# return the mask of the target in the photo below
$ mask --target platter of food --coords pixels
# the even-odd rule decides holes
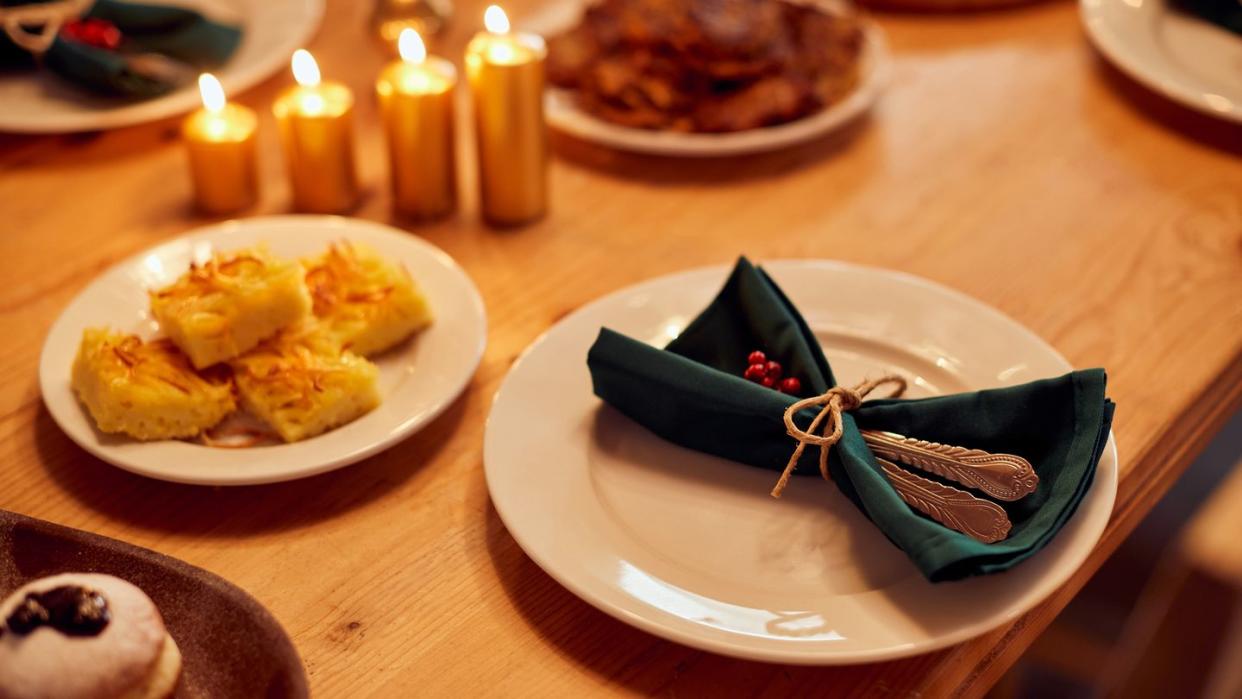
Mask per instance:
[[[478,364],[485,342],[486,323],[482,302],[471,280],[446,254],[423,240],[378,224],[333,217],[287,216],[249,219],[201,229],[122,262],[85,289],[60,316],[46,339],[40,367],[41,388],[50,413],[67,435],[96,456],[128,470],[164,480],[220,485],[270,482],[307,476],[358,461],[403,439],[443,411],[465,387]]]
[[[117,33],[119,46],[110,51],[61,40],[50,52],[55,55],[37,60],[9,43],[0,31],[0,104],[0,131],[24,133],[59,133],[118,128],[149,122],[188,112],[201,105],[194,79],[201,70],[209,69],[217,74],[226,92],[234,95],[252,87],[288,65],[290,53],[311,39],[324,13],[323,0],[182,0],[173,6],[200,12],[211,20],[237,28],[240,36],[236,49],[221,66],[195,66],[167,56],[171,44],[182,44],[180,54],[205,45],[212,34],[199,29],[156,39],[146,31],[110,28]],[[154,72],[173,84],[172,88],[155,94],[116,94],[102,90],[102,77],[113,73],[126,76],[125,85],[142,81],[143,68],[160,68]],[[124,3],[88,2],[87,22],[130,12],[136,22],[147,15],[154,17],[165,11],[157,2],[153,10]],[[69,77],[59,74],[50,68],[68,68]],[[144,47],[141,38],[161,50]],[[64,48],[69,58],[59,57]]]
[[[484,464],[491,500],[509,532],[532,560],[567,589],[613,617],[666,639],[724,655],[767,662],[824,665],[876,662],[925,653],[967,640],[1019,617],[1065,582],[1089,555],[1108,522],[1117,488],[1118,458],[1102,391],[1088,401],[1046,401],[1054,384],[1068,397],[1104,374],[1070,374],[1069,362],[1035,334],[989,306],[935,283],[905,274],[825,260],[782,260],[762,265],[770,277],[718,267],[691,270],[639,283],[585,305],[533,342],[514,365],[495,396],[485,433]],[[849,470],[849,444],[835,445],[829,483],[813,463],[777,498],[778,474],[795,447],[778,407],[807,396],[818,365],[828,365],[842,387],[883,376],[901,376],[907,385],[905,404],[871,408],[904,413],[950,406],[905,435],[1031,456],[1041,484],[1024,506],[1007,503],[1014,527],[999,540],[973,541],[937,526],[947,511],[973,519],[940,491],[923,491],[941,510],[914,511],[878,480],[860,432],[858,470]],[[929,434],[933,421],[942,429],[977,400],[986,401],[985,417],[959,419],[966,430],[1001,424],[998,391],[1013,392],[1014,417],[1038,403],[1071,425],[1053,439],[1045,424],[1028,415],[1005,422],[1011,437],[1039,423],[1038,437],[1007,442]],[[801,386],[755,385],[745,350],[767,350]],[[846,432],[868,424],[865,404],[847,418]],[[708,356],[733,366],[736,376],[703,365]],[[1075,469],[1061,468],[1071,452],[1082,455]],[[1046,458],[1035,455],[1029,445],[1042,443]],[[895,513],[902,524],[878,524]],[[564,370],[573,357],[583,365]]]
[[[103,536],[0,510],[0,696],[22,699],[30,697],[220,697],[261,696],[276,699],[298,699],[308,696],[307,680],[297,650],[275,617],[247,592],[212,573],[166,555]]]
[[[588,4],[568,0],[548,4],[524,23],[525,28],[549,37],[547,116],[550,126],[576,137],[615,148],[651,154],[700,157],[735,155],[779,149],[821,137],[863,114],[877,100],[887,75],[887,50],[881,29],[848,6],[831,0],[763,2],[755,0],[609,0]]]

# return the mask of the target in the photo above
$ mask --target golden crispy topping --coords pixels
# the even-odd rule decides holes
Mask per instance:
[[[355,292],[351,293],[346,296],[346,301],[350,303],[377,303],[385,300],[391,295],[394,289],[393,285],[389,285],[379,289],[367,292]]]
[[[337,362],[339,354],[315,324],[306,324],[285,331],[234,363],[239,379],[258,385],[262,391],[272,396],[285,399],[281,407],[314,407],[313,394],[324,392],[335,377],[349,374],[347,368]]]
[[[170,286],[152,293],[157,298],[185,297],[202,295],[207,293],[235,288],[242,281],[246,278],[262,275],[267,267],[266,261],[256,254],[244,252],[227,257],[218,253],[210,260],[202,264],[192,263],[188,272]]]
[[[118,360],[128,368],[134,367],[139,360],[126,349],[121,346],[114,346],[112,349]],[[135,340],[138,338],[130,337],[126,340],[134,339]]]
[[[156,378],[171,386],[184,394],[189,395],[190,391],[189,387],[183,385],[167,377],[161,376],[156,376]]]
[[[331,243],[326,254],[315,264],[307,269],[306,282],[312,296],[314,314],[324,315],[340,304],[374,304],[385,300],[393,293],[393,286],[389,284],[378,286],[369,279],[365,266],[361,263],[353,246],[347,242]]]
[[[106,358],[113,359],[123,367],[127,379],[140,382],[158,382],[171,387],[184,394],[190,395],[195,387],[204,388],[227,383],[228,376],[219,372],[205,372],[201,376],[194,371],[187,358],[179,352],[170,340],[163,338],[145,343],[136,335],[106,337],[95,350]]]

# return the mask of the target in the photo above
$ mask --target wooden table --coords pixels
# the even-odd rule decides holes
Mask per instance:
[[[295,639],[318,696],[633,693],[691,696],[724,694],[932,696],[980,694],[1002,674],[1164,492],[1242,397],[1242,130],[1190,114],[1148,95],[1102,64],[1084,40],[1074,4],[1057,2],[1000,12],[951,16],[881,15],[896,60],[892,83],[872,117],[821,143],[763,157],[708,164],[632,157],[558,139],[552,175],[553,214],[537,226],[499,233],[479,225],[469,172],[460,216],[413,230],[456,256],[479,284],[489,309],[491,340],[476,379],[457,404],[426,430],[384,454],[342,471],[288,484],[228,489],[179,486],[132,476],[90,457],[61,434],[41,404],[35,370],[45,331],[64,305],[94,276],[123,257],[205,222],[189,210],[189,186],[175,120],[108,133],[44,138],[0,137],[0,329],[8,348],[0,374],[0,507],[154,547],[225,576],[266,603]],[[756,258],[828,257],[909,271],[961,290],[1019,319],[1081,367],[1104,365],[1110,374],[1123,472],[1116,511],[1099,549],[1064,589],[1013,624],[943,652],[878,665],[819,669],[741,663],[665,642],[612,620],[558,586],[518,550],[489,503],[480,456],[483,424],[493,392],[518,352],[562,315],[597,296],[654,275],[733,260],[741,251]],[[361,170],[372,191],[355,215],[384,222],[391,219],[371,84],[382,58],[362,37],[370,3],[334,1],[313,48],[327,75],[341,78],[359,92]],[[282,74],[239,99],[263,113],[264,198],[255,214],[285,212],[288,200],[268,105],[288,78]],[[468,1],[439,50],[455,58],[477,23],[483,3]],[[536,0],[511,5],[517,17]]]

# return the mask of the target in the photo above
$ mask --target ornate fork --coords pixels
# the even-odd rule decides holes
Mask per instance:
[[[994,503],[974,496],[964,491],[932,481],[904,470],[892,462],[882,458],[877,458],[883,472],[903,501],[912,507],[945,526],[956,530],[984,543],[993,543],[1006,537],[1011,528],[1011,523],[1003,509]]]
[[[1009,454],[995,454],[984,451],[920,440],[893,433],[873,430],[861,430],[864,440],[876,456],[917,468],[981,491],[1002,501],[1018,500],[1033,492],[1037,487],[1039,479],[1031,464],[1024,458]]]

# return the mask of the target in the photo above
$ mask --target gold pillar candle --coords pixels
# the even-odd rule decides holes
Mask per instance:
[[[484,219],[498,225],[515,225],[538,219],[546,213],[548,144],[543,108],[545,43],[540,36],[524,33],[511,33],[507,17],[497,5],[488,6],[484,19],[487,31],[477,34],[467,46],[465,62],[473,103],[481,206]]]
[[[321,81],[319,68],[309,52],[299,49],[292,57],[292,71],[298,84],[284,91],[273,104],[273,112],[277,120],[283,145],[295,209],[314,213],[337,213],[352,208],[357,202],[359,195],[354,156],[352,125],[353,96],[350,90],[340,83]]]
[[[453,123],[453,92],[457,78],[453,64],[438,57],[428,57],[422,40],[415,30],[406,28],[399,40],[401,60],[389,64],[380,74],[376,86],[389,155],[390,178],[395,208],[403,215],[424,219],[441,216],[453,210],[456,202]]]
[[[190,115],[183,123],[182,134],[186,144],[197,207],[205,212],[216,214],[233,212],[253,206],[257,198],[256,143],[257,118],[253,111],[243,106],[227,103],[220,82],[211,74],[202,74],[198,80],[204,107]]]

